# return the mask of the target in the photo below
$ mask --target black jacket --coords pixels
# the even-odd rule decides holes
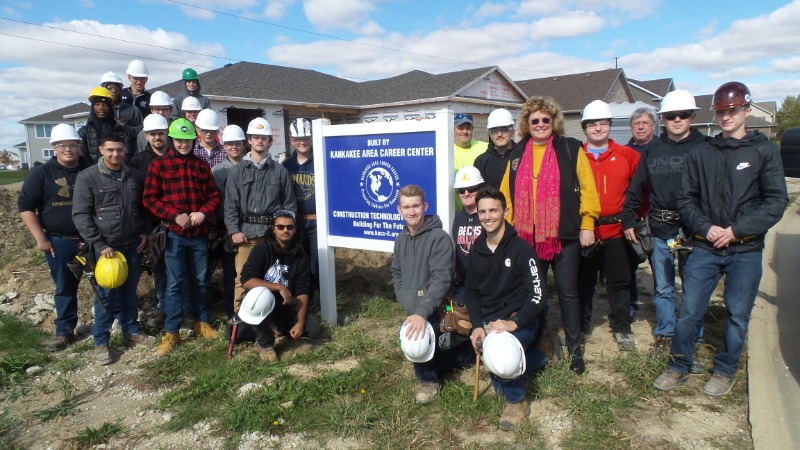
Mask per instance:
[[[546,276],[540,269],[539,259],[534,248],[517,235],[516,231],[510,224],[506,223],[505,233],[494,253],[487,247],[487,233],[482,233],[473,244],[468,257],[465,300],[474,329],[482,326],[486,323],[500,319],[506,320],[510,319],[521,325],[537,319],[546,304]]]
[[[95,165],[100,157],[99,149],[100,139],[103,135],[112,132],[120,133],[123,137],[126,156],[125,163],[129,162],[131,157],[136,153],[136,139],[139,129],[135,127],[119,124],[114,117],[114,110],[112,109],[109,117],[101,121],[95,114],[92,107],[86,124],[77,131],[81,139],[81,157],[85,160],[88,165]]]
[[[731,226],[737,239],[745,239],[744,243],[733,244],[728,249],[714,249],[713,245],[702,239],[696,240],[695,244],[715,253],[733,253],[759,250],[763,248],[763,238],[767,231],[781,219],[788,201],[787,189],[779,149],[762,134],[757,131],[749,132],[742,139],[724,138],[719,135],[703,145],[695,147],[688,156],[680,194],[677,203],[683,221],[692,233],[705,237],[712,225],[724,228]]]
[[[504,154],[499,153],[491,140],[488,145],[487,151],[477,156],[474,162],[474,166],[478,169],[487,185],[492,186],[499,189],[511,157],[513,148],[515,144],[512,141],[512,149],[510,149]]]
[[[137,108],[141,115],[142,119],[150,114],[150,103],[151,93],[145,90],[142,94],[137,95],[133,94],[130,86],[123,89],[121,95],[121,102],[131,105]]]
[[[559,223],[559,239],[564,240],[578,240],[581,224],[580,207],[580,189],[577,177],[577,167],[578,155],[581,150],[581,142],[573,138],[560,136],[554,136],[553,143],[560,171],[560,187],[561,215]],[[509,157],[510,161],[509,172],[509,185],[511,193],[511,201],[514,206],[516,176],[527,142],[529,138],[515,144]]]
[[[649,200],[650,209],[677,211],[677,200],[681,187],[681,182],[685,167],[685,162],[690,151],[694,148],[702,145],[708,141],[708,137],[693,129],[687,137],[680,141],[675,141],[669,138],[667,133],[663,133],[649,142],[642,153],[640,161],[626,192],[626,196],[623,208],[623,229],[633,228],[637,219],[637,214],[642,204]],[[662,240],[667,240],[675,237],[678,233],[680,223],[673,224],[656,220],[650,220],[650,226],[653,236]]]

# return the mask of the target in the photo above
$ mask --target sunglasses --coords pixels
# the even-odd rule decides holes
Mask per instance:
[[[286,225],[280,224],[275,224],[274,226],[277,230],[282,231],[286,229],[286,230],[290,231],[294,231],[295,229],[295,225],[293,224]]]
[[[541,121],[541,123],[547,125],[551,123],[551,118],[547,117],[540,119],[536,118],[530,120],[530,124],[536,126],[534,125],[538,125]]]
[[[480,188],[480,186],[476,186],[472,187],[464,188],[459,188],[457,189],[458,193],[463,195],[464,194],[477,192]]]
[[[693,113],[692,111],[683,111],[681,112],[672,112],[664,113],[663,115],[664,119],[670,121],[674,120],[679,117],[682,121],[691,117]]]
[[[473,116],[470,114],[457,113],[456,115],[455,113],[455,120],[460,120],[465,118],[469,120],[469,121],[473,121]]]

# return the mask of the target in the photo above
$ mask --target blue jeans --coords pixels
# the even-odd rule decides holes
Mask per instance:
[[[673,337],[676,323],[675,274],[675,255],[670,252],[670,248],[665,240],[653,237],[653,250],[650,258],[654,279],[654,288],[655,292],[654,303],[656,314],[656,327],[653,333],[658,336]],[[678,260],[678,269],[679,275],[683,280],[683,273],[685,257],[681,256]]]
[[[162,260],[152,268],[152,273],[157,301],[157,307],[159,311],[164,312],[165,310],[166,286],[167,285],[166,268],[165,262]]]
[[[95,317],[92,332],[95,346],[104,346],[108,345],[112,325],[115,318],[119,321],[124,337],[141,333],[137,320],[138,306],[138,298],[136,291],[141,272],[139,255],[137,249],[140,242],[137,240],[129,244],[113,247],[115,251],[123,254],[127,262],[128,270],[128,275],[123,285],[118,288],[112,289],[99,288],[101,298],[96,295],[94,301],[94,311]]]
[[[526,325],[519,328],[512,333],[520,342],[523,348],[526,348],[526,371],[519,377],[512,380],[501,379],[490,373],[491,382],[494,389],[498,394],[503,395],[508,403],[519,403],[525,398],[526,392],[526,383],[528,379],[546,365],[547,359],[545,355],[538,347],[538,338],[542,335],[539,332],[539,321],[533,320]]]
[[[166,264],[167,281],[166,296],[166,310],[165,331],[173,333],[179,332],[184,313],[184,301],[189,305],[190,311],[186,311],[194,316],[199,322],[208,322],[210,314],[207,306],[208,290],[207,276],[208,264],[208,240],[206,235],[191,237],[184,237],[170,231],[167,235],[164,259]],[[185,289],[184,284],[188,284],[189,288]]]
[[[78,317],[78,309],[77,296],[79,281],[66,265],[73,260],[79,249],[79,241],[67,239],[55,236],[48,236],[55,253],[55,258],[48,252],[44,252],[48,264],[51,276],[55,285],[54,297],[56,316],[54,323],[56,330],[56,335],[72,335],[77,325]]]
[[[470,341],[468,339],[460,344],[447,350],[441,350],[438,345],[438,339],[441,334],[440,329],[440,319],[436,311],[428,318],[428,322],[432,325],[436,338],[436,346],[433,357],[430,361],[423,363],[412,363],[416,376],[421,383],[437,383],[440,376],[448,371],[465,367],[474,362],[475,354]]]
[[[714,358],[714,372],[731,377],[735,375],[746,337],[750,316],[762,274],[762,250],[757,251],[717,255],[701,248],[696,247],[686,261],[683,304],[680,309],[671,351],[673,359],[669,367],[682,373],[687,373],[691,365],[694,348],[696,324],[704,316],[712,294],[722,276],[726,277],[723,298],[728,314],[722,350]]]

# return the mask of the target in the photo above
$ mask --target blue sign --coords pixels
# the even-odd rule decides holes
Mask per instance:
[[[327,191],[329,235],[335,236],[393,241],[402,229],[404,222],[397,209],[399,188],[409,184],[418,184],[426,193],[426,200],[429,204],[428,214],[436,214],[435,131],[325,137],[325,162],[327,177]]]

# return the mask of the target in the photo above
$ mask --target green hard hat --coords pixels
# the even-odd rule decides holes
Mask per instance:
[[[178,118],[172,122],[169,128],[168,136],[174,139],[191,140],[196,139],[196,135],[194,125],[188,120],[184,118]]]
[[[182,73],[182,78],[184,81],[195,80],[199,80],[198,74],[197,73],[194,69],[190,68],[186,68]]]

